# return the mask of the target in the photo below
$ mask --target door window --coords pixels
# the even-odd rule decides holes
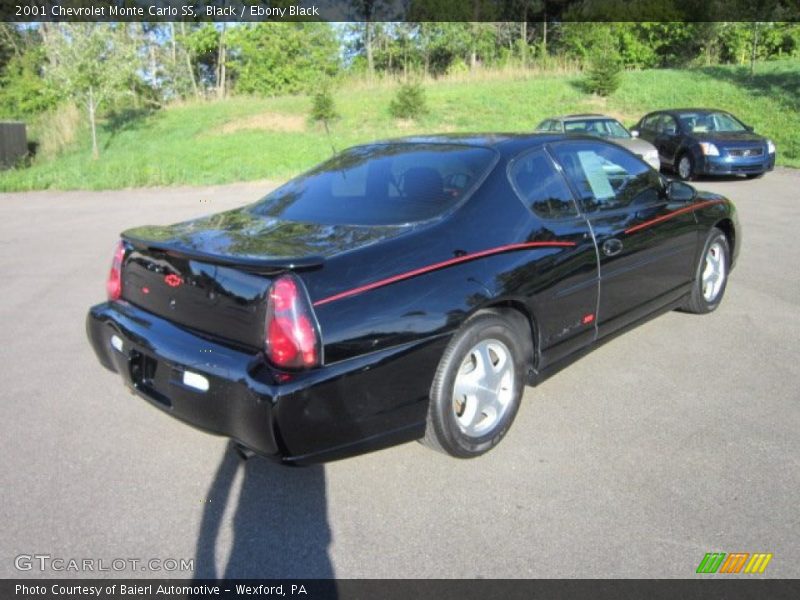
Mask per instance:
[[[662,115],[658,122],[658,133],[664,135],[675,135],[677,131],[677,123],[675,119],[670,115]]]
[[[556,158],[563,168],[568,178],[578,193],[582,207],[586,212],[615,210],[630,207],[640,207],[659,203],[663,201],[663,185],[658,174],[638,158],[616,146],[599,142],[566,142],[553,145]]]
[[[652,131],[656,131],[658,121],[661,116],[660,114],[656,114],[647,117],[643,120],[641,128],[647,130]]]

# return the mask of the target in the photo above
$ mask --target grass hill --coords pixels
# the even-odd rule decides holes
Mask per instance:
[[[396,88],[395,84],[352,82],[341,85],[334,93],[339,118],[332,126],[330,140],[320,126],[308,123],[311,101],[306,97],[251,98],[239,97],[213,102],[198,102],[172,106],[146,116],[106,120],[100,131],[101,159],[93,161],[86,134],[52,158],[37,157],[29,167],[0,172],[0,191],[40,189],[107,189],[142,186],[189,184],[212,184],[255,179],[284,179],[303,170],[330,155],[333,147],[341,149],[359,142],[411,134],[471,131],[529,131],[546,116],[576,112],[600,112],[611,114],[629,126],[646,112],[659,108],[694,106],[726,108],[777,142],[778,164],[800,168],[800,60],[758,63],[754,77],[743,67],[711,67],[681,70],[649,70],[624,73],[621,88],[607,100],[583,93],[578,74],[545,74],[521,71],[486,72],[424,83],[429,111],[420,121],[398,121],[389,116],[388,107]]]

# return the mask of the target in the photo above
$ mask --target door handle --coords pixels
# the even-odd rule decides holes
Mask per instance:
[[[606,256],[613,256],[618,254],[622,251],[623,247],[623,242],[616,238],[612,238],[607,240],[603,243],[601,248],[603,252]]]

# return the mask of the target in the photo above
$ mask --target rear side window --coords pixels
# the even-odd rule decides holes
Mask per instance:
[[[254,205],[251,210],[260,215],[294,221],[323,224],[378,225],[398,225],[431,219],[456,206],[476,186],[495,163],[497,152],[488,148],[452,144],[398,143],[365,146],[349,149],[282,186]]]
[[[646,117],[643,121],[641,127],[643,129],[654,131],[656,130],[658,120],[661,116],[660,114],[656,114]]]
[[[523,201],[534,213],[543,218],[552,219],[568,217],[577,215],[577,211],[572,194],[564,179],[545,152],[540,149],[522,156],[514,161],[509,174],[512,184]]]

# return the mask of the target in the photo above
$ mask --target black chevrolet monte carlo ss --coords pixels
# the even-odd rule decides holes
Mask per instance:
[[[499,443],[515,418],[525,384],[534,385],[608,338],[654,315],[677,308],[698,314],[713,311],[719,304],[742,241],[735,209],[725,197],[696,191],[684,182],[668,182],[630,151],[596,138],[535,134],[410,138],[350,148],[249,206],[175,225],[138,227],[122,233],[107,283],[108,301],[89,309],[87,332],[101,364],[121,375],[126,385],[156,407],[196,427],[234,439],[243,453],[268,456],[290,464],[321,462],[417,439],[456,457],[476,457]]]

